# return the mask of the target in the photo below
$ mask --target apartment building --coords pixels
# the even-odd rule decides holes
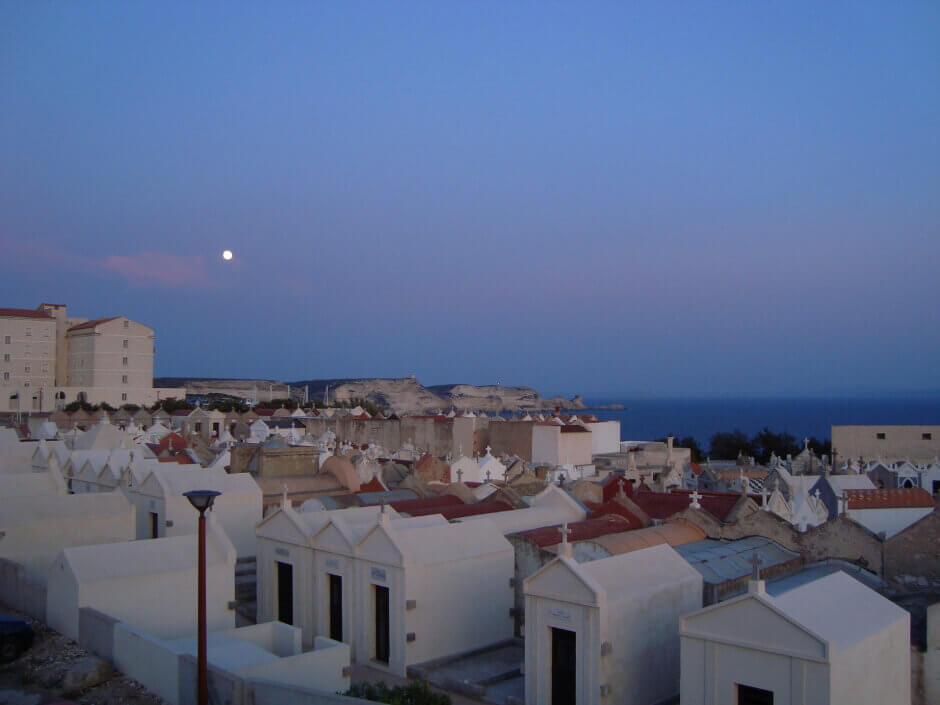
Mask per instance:
[[[154,330],[122,315],[92,320],[68,316],[66,306],[58,304],[42,304],[36,309],[0,308],[0,381],[3,391],[0,395],[0,411],[48,411],[77,400],[84,400],[92,404],[104,402],[116,407],[128,403],[150,405],[160,398],[161,390],[153,389]],[[166,390],[163,396],[182,396],[185,390]]]

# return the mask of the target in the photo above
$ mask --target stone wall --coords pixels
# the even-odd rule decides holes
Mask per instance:
[[[886,578],[890,580],[898,579],[913,586],[925,587],[929,584],[940,585],[940,512],[936,510],[885,542],[885,554]]]

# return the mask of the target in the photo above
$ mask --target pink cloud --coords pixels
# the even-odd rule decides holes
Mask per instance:
[[[0,257],[3,261],[29,271],[92,272],[97,271],[103,274],[120,276],[133,284],[144,286],[205,288],[211,286],[211,279],[202,256],[179,255],[157,252],[142,252],[130,255],[111,255],[101,258],[73,253],[41,241],[0,238]]]
[[[162,286],[181,286],[204,287],[209,286],[209,276],[202,256],[185,256],[156,252],[143,252],[128,256],[111,255],[96,263],[103,269],[124,277],[133,283]]]

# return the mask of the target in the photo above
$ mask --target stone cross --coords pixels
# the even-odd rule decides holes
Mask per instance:
[[[491,478],[491,473],[488,469],[485,474],[485,478],[487,482],[489,482]]]
[[[486,454],[488,457],[491,453],[491,446],[488,445],[486,448]]]
[[[762,563],[762,560],[759,554],[755,553],[752,556],[752,580],[760,580],[760,567]]]
[[[462,469],[458,469],[456,472],[458,480],[458,483],[461,483],[464,472]]]
[[[767,507],[768,493],[766,486],[762,486],[761,491],[762,502],[761,505],[762,509]]]
[[[557,529],[562,535],[562,543],[567,545],[568,541],[567,539],[572,530],[568,527],[568,523],[566,521],[562,526]]]
[[[690,497],[692,501],[690,506],[697,509],[701,508],[699,501],[702,497],[697,488],[691,493]]]

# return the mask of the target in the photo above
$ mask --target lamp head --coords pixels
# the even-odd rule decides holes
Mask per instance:
[[[192,490],[182,494],[189,500],[192,505],[201,515],[212,506],[215,498],[221,494],[220,492],[211,490]]]

